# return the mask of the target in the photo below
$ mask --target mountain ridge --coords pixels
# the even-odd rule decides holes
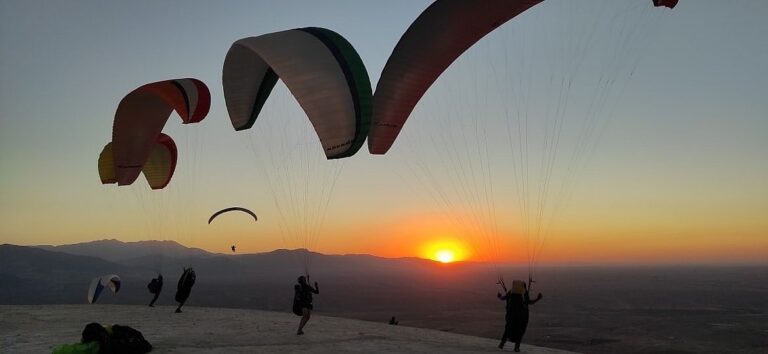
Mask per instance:
[[[193,248],[185,246],[175,241],[169,240],[153,240],[131,241],[126,242],[112,238],[71,244],[59,245],[37,245],[32,247],[72,254],[98,257],[110,261],[121,261],[127,259],[151,255],[160,255],[170,257],[180,257],[207,256],[215,254],[198,248]]]

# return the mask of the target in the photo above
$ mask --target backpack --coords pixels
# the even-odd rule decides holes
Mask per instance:
[[[191,268],[187,268],[184,272],[179,280],[177,288],[179,290],[189,291],[195,283],[196,277],[196,272]]]
[[[190,269],[189,274],[188,273],[186,282],[186,287],[191,290],[191,289],[195,282],[196,278],[196,274],[194,270]]]
[[[101,353],[110,354],[142,354],[150,352],[152,350],[152,346],[143,336],[141,332],[128,326],[114,325],[111,328],[111,334],[101,349]]]
[[[295,291],[293,302],[292,310],[295,315],[299,316],[303,316],[303,309],[305,302],[304,294],[300,285],[296,284],[294,287],[294,293]]]

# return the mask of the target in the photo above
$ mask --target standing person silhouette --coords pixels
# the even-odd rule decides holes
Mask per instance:
[[[498,347],[502,350],[507,340],[515,343],[514,351],[519,352],[522,338],[527,328],[529,317],[528,305],[532,305],[541,300],[543,296],[540,292],[535,300],[530,300],[528,287],[524,281],[518,280],[513,281],[512,289],[508,291],[502,279],[499,279],[499,283],[504,290],[505,294],[497,293],[497,297],[501,300],[506,301],[505,329]],[[529,277],[529,284],[533,281]]]
[[[312,294],[319,294],[319,287],[317,282],[314,283],[314,288],[308,284],[309,278],[309,274],[306,277],[302,276],[298,277],[298,283],[294,287],[295,292],[293,306],[293,312],[297,315],[302,316],[298,329],[297,335],[304,335],[303,329],[310,318],[313,307],[313,301]]]

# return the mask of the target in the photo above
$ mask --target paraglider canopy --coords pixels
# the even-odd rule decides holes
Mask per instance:
[[[545,0],[521,0],[517,1],[501,0],[470,1],[460,0],[437,0],[430,5],[410,26],[400,39],[387,61],[377,85],[373,99],[373,119],[368,138],[368,147],[371,154],[385,154],[392,146],[411,113],[421,98],[437,79],[458,57],[482,38],[508,21]],[[679,0],[653,0],[653,6],[660,7],[674,8]]]
[[[437,79],[459,56],[483,37],[504,23],[544,0],[509,1],[505,0],[469,1],[457,0],[440,0],[434,2],[414,21],[401,38],[387,61],[377,85],[373,99],[373,120],[368,139],[368,147],[371,154],[385,154],[393,144],[409,116],[420,99]]]
[[[198,80],[189,78],[161,81],[144,85],[131,92],[122,99],[118,106],[114,120],[112,139],[112,158],[114,159],[115,179],[119,185],[130,185],[136,179],[152,153],[156,142],[162,143],[158,138],[172,112],[176,111],[184,124],[197,123],[204,119],[210,109],[210,94],[206,85]]]
[[[653,0],[654,5],[658,7],[659,6],[663,6],[671,9],[675,7],[677,5],[678,1],[679,0]]]
[[[224,64],[222,81],[226,105],[233,126],[237,131],[251,128],[259,115],[278,78],[286,85],[303,109],[314,127],[327,159],[337,159],[354,155],[364,143],[368,133],[371,116],[371,99],[372,93],[367,72],[360,57],[350,43],[340,35],[327,29],[311,27],[288,30],[240,39],[233,43],[226,56]]]
[[[234,211],[239,211],[248,214],[253,217],[254,221],[257,221],[257,217],[255,213],[254,213],[248,209],[241,207],[230,207],[218,211],[216,212],[209,218],[208,223],[209,225],[216,218],[220,215],[226,213]],[[233,252],[234,252],[235,245],[232,246]]]
[[[89,303],[95,303],[102,293],[105,288],[109,288],[113,293],[117,293],[120,289],[121,283],[120,278],[116,275],[112,274],[94,278],[91,282],[87,295],[87,299]]]

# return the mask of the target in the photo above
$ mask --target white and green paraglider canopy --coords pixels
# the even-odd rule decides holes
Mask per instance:
[[[262,109],[278,78],[284,82],[306,114],[313,126],[328,159],[337,159],[354,155],[365,142],[370,124],[372,92],[367,72],[360,57],[350,43],[337,33],[323,28],[310,27],[295,29],[240,39],[233,43],[227,54],[223,69],[223,87],[226,104],[233,127],[238,131],[251,128]]]

